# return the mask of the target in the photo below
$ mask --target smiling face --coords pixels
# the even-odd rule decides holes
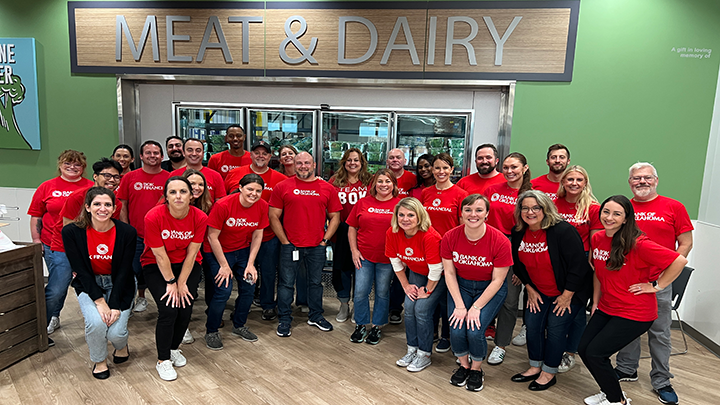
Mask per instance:
[[[309,153],[305,152],[300,152],[295,158],[295,170],[298,178],[304,180],[309,180],[313,178],[315,169],[315,163],[312,157]]]
[[[193,201],[201,197],[204,192],[205,188],[205,183],[203,179],[200,175],[194,174],[187,178],[191,185],[191,192]]]
[[[424,159],[418,159],[417,164],[417,172],[418,176],[424,180],[430,179],[433,175],[433,169],[431,163]]]
[[[287,166],[294,165],[294,161],[296,154],[292,149],[285,147],[284,147],[280,149],[280,155],[279,153],[280,162],[282,165]]]
[[[603,207],[600,214],[600,218],[603,226],[605,229],[607,236],[613,236],[622,226],[627,220],[625,211],[621,205],[613,201],[608,201]]]
[[[362,168],[362,160],[357,152],[350,152],[344,165],[345,169],[350,176],[356,176]]]
[[[472,204],[463,206],[461,210],[461,217],[463,222],[467,228],[474,229],[478,229],[484,224],[488,214],[488,208],[484,200],[479,199]]]
[[[196,166],[202,164],[203,154],[204,150],[203,143],[197,140],[189,140],[185,142],[184,150],[183,148],[185,158],[189,166]]]
[[[264,187],[257,183],[249,183],[244,186],[240,187],[241,200],[241,204],[245,206],[251,206],[260,199]]]
[[[523,165],[519,159],[512,157],[508,157],[503,163],[503,174],[505,178],[508,183],[514,183],[522,180],[523,175],[527,169],[527,165]]]
[[[90,213],[93,222],[98,224],[105,223],[110,220],[115,210],[115,206],[110,196],[106,195],[97,195],[91,202],[89,206],[85,205],[86,211]]]
[[[394,172],[398,172],[403,170],[404,166],[406,163],[406,159],[404,154],[402,150],[398,149],[392,149],[388,154],[386,162],[388,168]]]
[[[166,144],[166,148],[168,156],[171,160],[179,161],[183,159],[183,142],[179,139],[174,138],[169,140]]]
[[[130,164],[134,162],[134,158],[132,157],[129,150],[123,148],[119,148],[113,153],[112,159],[118,162],[121,166],[123,170],[127,170]]]
[[[546,160],[546,162],[551,172],[557,174],[561,174],[566,168],[569,162],[568,151],[564,149],[559,149],[551,152],[549,156]]]
[[[392,181],[389,176],[383,175],[378,175],[374,186],[376,194],[376,198],[383,200],[387,199],[392,196],[394,189],[394,185]]]
[[[450,175],[452,174],[453,168],[449,163],[441,159],[436,159],[433,164],[433,174],[435,178],[437,183],[441,184],[450,181]]]
[[[580,195],[586,186],[587,181],[583,174],[577,171],[571,171],[563,180],[562,184],[565,190],[567,195],[572,197]]]
[[[73,161],[71,162],[64,162],[59,165],[59,169],[62,177],[68,180],[73,181],[79,179],[82,175],[84,171],[84,167],[82,163],[78,161]]]
[[[190,190],[185,182],[180,180],[174,180],[169,182],[165,191],[165,196],[169,206],[179,211],[189,208],[190,200],[192,195]]]
[[[232,127],[227,130],[225,138],[225,142],[229,144],[231,149],[236,150],[243,149],[246,138],[246,134],[241,128],[237,127]]]
[[[161,148],[156,145],[151,144],[147,144],[141,151],[141,160],[143,164],[148,166],[155,167],[160,166],[162,159],[162,152]]]
[[[493,149],[489,148],[482,148],[477,151],[475,161],[477,170],[481,174],[489,174],[495,170],[499,160],[495,155]]]
[[[266,167],[270,161],[271,155],[266,148],[262,147],[256,147],[256,149],[251,152],[251,158],[253,163],[258,169],[262,169]]]
[[[407,233],[413,233],[417,230],[419,222],[418,218],[415,212],[411,210],[404,207],[399,207],[397,215],[397,221],[398,225],[401,229]]]
[[[120,181],[120,173],[114,168],[110,167],[102,170],[98,173],[93,175],[93,180],[95,181],[95,185],[97,186],[106,188],[114,192]]]
[[[521,216],[523,221],[528,225],[529,229],[533,231],[541,229],[541,224],[544,217],[544,213],[542,209],[535,198],[528,197],[524,198],[521,204]]]
[[[651,167],[644,167],[633,171],[632,176],[630,176],[629,181],[630,187],[635,199],[639,201],[644,201],[653,199],[657,194],[656,187],[657,189],[658,179],[655,175]]]

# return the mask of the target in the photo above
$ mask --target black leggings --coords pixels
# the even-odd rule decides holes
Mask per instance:
[[[143,267],[146,285],[153,297],[158,309],[158,317],[155,331],[158,360],[170,360],[170,350],[177,350],[182,341],[189,324],[192,311],[192,304],[174,308],[166,305],[167,299],[160,299],[166,292],[167,284],[156,263]],[[195,262],[190,275],[187,280],[186,285],[193,298],[192,303],[198,297],[198,287],[202,270],[200,264]],[[183,263],[171,264],[172,272],[177,279],[180,275]]]
[[[644,333],[648,331],[653,322],[641,322],[606,314],[597,309],[588,323],[579,345],[579,355],[599,386],[602,392],[605,393],[609,402],[621,402],[623,398],[621,387],[610,360],[610,356],[619,351]]]

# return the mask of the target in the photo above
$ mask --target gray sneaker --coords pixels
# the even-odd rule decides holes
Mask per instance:
[[[236,336],[240,337],[244,340],[250,342],[254,342],[258,340],[258,338],[255,334],[250,331],[248,327],[245,326],[237,328],[233,327],[232,334]]]
[[[224,346],[223,345],[221,336],[219,332],[215,332],[213,333],[207,333],[205,336],[206,345],[209,349],[214,350],[222,350]]]
[[[418,350],[417,347],[412,347],[408,346],[408,349],[406,354],[400,359],[396,361],[396,365],[402,367],[406,367],[410,365],[414,359]]]
[[[430,365],[431,365],[431,357],[430,353],[418,350],[412,362],[407,366],[407,370],[411,372],[417,372],[421,371]]]

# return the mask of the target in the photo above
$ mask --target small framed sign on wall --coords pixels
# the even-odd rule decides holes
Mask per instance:
[[[37,74],[35,38],[0,38],[0,148],[11,149],[26,149],[41,150],[40,137]]]

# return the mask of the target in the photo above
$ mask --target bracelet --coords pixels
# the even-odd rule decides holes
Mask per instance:
[[[479,311],[482,309],[478,308],[474,303],[472,306],[472,308],[473,308]]]

